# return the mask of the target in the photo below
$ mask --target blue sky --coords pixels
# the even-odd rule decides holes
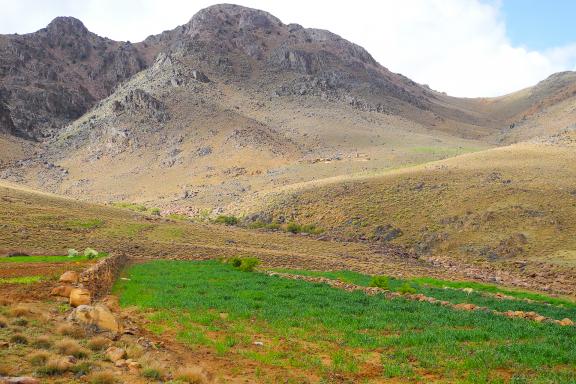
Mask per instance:
[[[0,0],[0,33],[29,33],[44,27],[56,16],[73,16],[84,22],[88,29],[100,35],[117,40],[137,42],[148,36],[184,24],[200,9],[221,2],[229,2],[269,11],[286,23],[297,23],[307,27],[327,29],[367,49],[378,62],[392,71],[404,74],[415,81],[451,95],[473,97],[498,96],[531,86],[556,72],[576,69],[576,0],[354,0],[316,0],[86,0]]]
[[[553,47],[566,45],[576,42],[576,0],[501,0],[501,11],[506,23],[508,36],[513,44],[523,46],[535,50],[545,50]]]

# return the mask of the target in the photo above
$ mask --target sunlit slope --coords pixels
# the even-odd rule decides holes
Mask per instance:
[[[446,256],[467,261],[480,261],[539,260],[566,265],[576,266],[576,188],[575,147],[569,135],[560,140],[560,144],[526,143],[470,154],[411,168],[394,171],[382,176],[312,184],[297,190],[283,192],[269,200],[267,207],[260,216],[268,220],[290,220],[323,228],[328,236],[352,240],[369,240],[405,246],[418,255]]]

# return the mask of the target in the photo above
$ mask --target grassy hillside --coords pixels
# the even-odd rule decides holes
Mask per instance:
[[[405,247],[420,256],[491,264],[515,262],[545,263],[552,268],[569,269],[576,266],[576,190],[576,169],[572,166],[576,157],[570,136],[564,137],[563,144],[522,144],[465,155],[420,166],[392,171],[379,176],[362,176],[354,178],[323,181],[301,185],[298,189],[287,189],[275,195],[266,195],[267,206],[258,217],[273,221],[293,221],[322,228],[327,236],[348,240],[396,244]]]

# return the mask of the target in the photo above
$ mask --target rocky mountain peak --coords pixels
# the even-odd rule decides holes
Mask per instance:
[[[203,31],[215,31],[223,28],[239,30],[253,30],[257,29],[266,30],[271,30],[276,27],[283,26],[282,22],[277,18],[266,12],[259,10],[232,4],[217,4],[204,9],[195,14],[187,25],[189,28],[189,34],[199,33]]]
[[[57,17],[51,21],[46,28],[47,33],[53,36],[72,35],[80,37],[85,36],[89,34],[88,30],[81,21],[73,17]]]

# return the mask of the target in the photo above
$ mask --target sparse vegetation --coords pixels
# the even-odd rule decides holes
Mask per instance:
[[[250,344],[253,336],[271,341],[291,334],[290,348],[279,354],[275,342],[267,342],[256,351],[245,352],[242,356],[268,364],[311,370],[320,374],[331,369],[349,378],[366,371],[361,358],[363,352],[381,350],[381,369],[388,378],[406,374],[419,381],[425,374],[451,381],[464,381],[474,377],[487,376],[504,380],[502,368],[510,375],[523,375],[533,381],[569,383],[575,372],[567,366],[576,363],[576,352],[572,347],[573,329],[494,315],[480,311],[460,311],[424,302],[401,299],[386,300],[382,295],[368,296],[360,292],[346,292],[325,285],[272,277],[259,273],[245,274],[230,265],[211,261],[205,262],[156,261],[132,266],[128,272],[129,280],[118,281],[115,290],[121,294],[121,304],[140,306],[149,317],[149,327],[162,333],[167,330],[178,335],[177,339],[187,344],[209,346],[215,349],[226,339],[240,340],[240,352]],[[305,364],[301,356],[327,352],[332,358],[328,366],[314,359]],[[390,289],[399,290],[408,282],[390,279]],[[419,287],[449,294],[467,294],[460,291],[426,287]],[[350,279],[361,278],[369,286],[371,276],[347,274]],[[235,348],[223,349],[224,353],[236,353]],[[227,313],[226,320],[222,320],[220,313]],[[141,286],[148,287],[143,293]],[[183,286],[187,289],[174,289]]]
[[[38,351],[31,354],[30,353],[29,359],[30,363],[35,366],[39,366],[44,365],[48,361],[51,356],[48,352],[44,351]]]
[[[99,254],[100,253],[91,248],[86,248],[83,253],[84,256],[89,260],[95,259]]]
[[[99,351],[103,350],[108,347],[111,343],[110,339],[100,336],[95,336],[89,340],[87,344],[88,348],[92,350],[93,351]]]
[[[42,276],[19,276],[21,277],[4,278],[0,278],[0,284],[31,284],[39,282],[42,280]]]
[[[238,224],[240,220],[236,217],[231,215],[219,215],[214,221],[215,223],[228,225],[229,226],[233,226]]]
[[[56,333],[63,336],[67,336],[72,337],[77,339],[81,338],[85,336],[85,331],[81,328],[70,323],[64,323],[59,325],[56,329]]]
[[[55,343],[55,347],[60,354],[67,356],[73,356],[80,359],[88,357],[88,351],[81,347],[79,343],[72,339],[62,339]]]
[[[14,335],[10,337],[10,342],[16,344],[21,344],[23,345],[28,344],[28,339],[25,335],[21,334],[14,334]]]
[[[75,249],[69,249],[67,254],[68,256],[68,257],[72,258],[77,257],[79,256],[79,252]]]
[[[389,284],[389,278],[385,276],[374,276],[371,280],[369,286],[372,287],[377,287],[382,289],[389,290],[390,289]]]
[[[114,374],[111,372],[103,371],[105,372],[96,372],[90,375],[88,379],[89,383],[92,384],[113,384],[117,383],[117,380]]]
[[[183,368],[177,371],[175,378],[180,382],[187,384],[210,384],[211,380],[209,375],[207,374],[205,370],[200,367],[196,366],[197,367],[189,367]]]
[[[36,348],[44,349],[48,349],[52,347],[52,342],[49,336],[45,335],[42,335],[37,337],[33,344]]]

